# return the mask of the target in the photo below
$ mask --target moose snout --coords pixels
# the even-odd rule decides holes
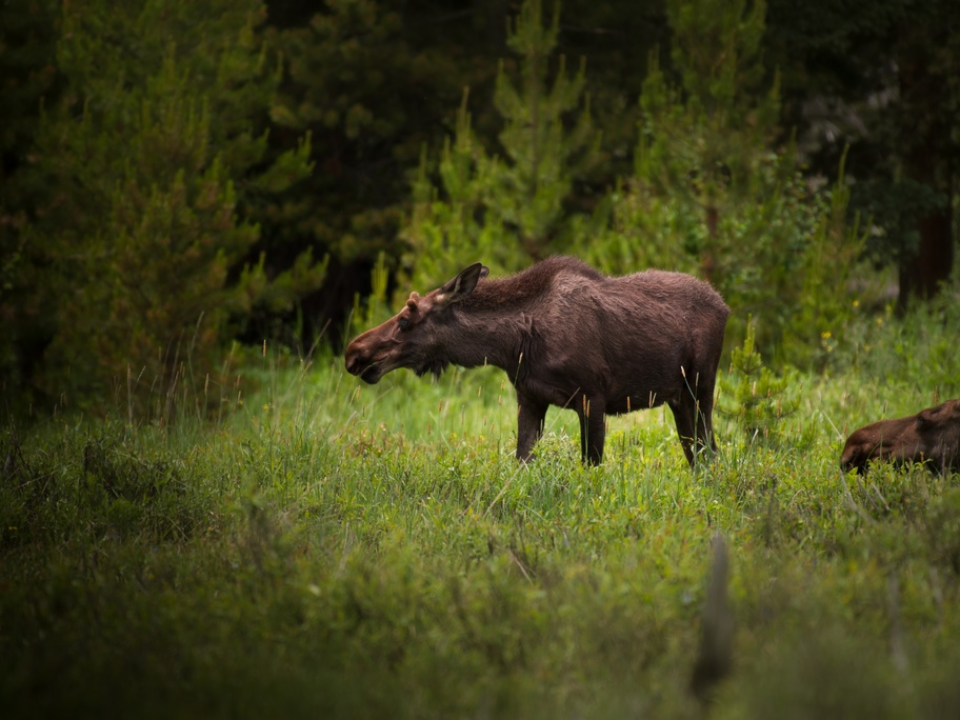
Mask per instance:
[[[347,372],[353,375],[359,375],[369,363],[360,351],[353,346],[347,348],[345,355],[345,364]]]
[[[348,373],[359,377],[367,383],[374,384],[378,382],[382,374],[378,369],[379,361],[372,353],[366,351],[363,346],[355,341],[348,346],[345,352],[345,366]]]

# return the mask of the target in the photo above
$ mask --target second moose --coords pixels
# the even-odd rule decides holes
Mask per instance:
[[[857,430],[847,439],[841,457],[841,467],[844,471],[856,468],[859,474],[865,473],[870,463],[876,461],[891,461],[897,464],[924,463],[932,471],[944,473],[951,471],[960,471],[960,399],[954,399],[907,417],[877,421]]]
[[[689,275],[651,270],[622,277],[607,277],[575,258],[550,258],[515,276],[486,280],[487,268],[475,262],[440,288],[422,297],[414,291],[398,315],[353,339],[345,351],[346,370],[372,384],[394,369],[411,368],[419,375],[429,372],[439,375],[448,364],[470,367],[491,364],[504,370],[515,387],[519,406],[517,458],[530,460],[534,445],[543,432],[547,408],[551,405],[574,410],[580,418],[582,460],[600,464],[604,450],[605,416],[667,404],[671,408],[687,461],[692,465],[703,448],[715,448],[711,426],[715,383],[729,309],[715,289]]]

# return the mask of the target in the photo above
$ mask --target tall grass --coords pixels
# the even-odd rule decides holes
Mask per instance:
[[[104,421],[62,416],[26,430],[9,420],[0,435],[0,707],[5,717],[626,717],[870,717],[942,717],[960,713],[956,676],[960,664],[960,489],[957,478],[883,467],[863,478],[841,475],[837,461],[845,433],[878,417],[905,414],[960,392],[960,370],[942,355],[960,323],[941,317],[864,319],[859,338],[825,376],[796,376],[787,390],[798,407],[772,442],[742,432],[734,417],[717,417],[720,455],[695,471],[688,470],[669,411],[653,410],[611,420],[603,466],[582,467],[575,415],[551,409],[534,464],[515,462],[516,406],[511,388],[495,370],[452,371],[436,382],[398,371],[375,386],[361,386],[330,356],[306,365],[270,352],[223,395],[224,412],[212,420],[183,417],[177,423],[131,424],[120,402],[117,418]],[[708,707],[690,693],[714,534],[725,536],[730,560],[729,602],[735,618],[732,673],[713,688]]]

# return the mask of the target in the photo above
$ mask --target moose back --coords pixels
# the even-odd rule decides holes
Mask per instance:
[[[586,462],[602,462],[606,416],[666,404],[671,408],[687,460],[692,465],[703,448],[716,448],[711,428],[715,383],[729,308],[709,285],[685,274],[651,270],[621,277],[607,277],[575,258],[556,256],[508,278],[492,279],[481,263],[472,264],[440,288],[422,297],[413,291],[398,315],[354,338],[345,351],[346,370],[371,384],[397,368],[410,368],[420,375],[431,372],[439,376],[449,363],[470,368],[490,363],[504,370],[515,387],[519,407],[517,458],[531,460],[533,448],[543,431],[548,405],[573,409],[580,418],[582,458]]]

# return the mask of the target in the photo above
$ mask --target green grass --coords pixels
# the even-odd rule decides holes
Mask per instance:
[[[787,390],[799,405],[774,443],[744,436],[731,418],[718,418],[721,456],[694,472],[687,468],[669,411],[655,410],[611,420],[604,466],[583,468],[574,414],[551,410],[536,462],[524,467],[513,460],[516,406],[511,387],[493,370],[453,371],[437,382],[398,371],[374,387],[360,385],[331,357],[304,368],[286,358],[269,359],[224,393],[225,411],[212,423],[186,419],[168,427],[65,416],[25,429],[9,421],[0,435],[0,705],[4,717],[564,717],[700,717],[702,709],[689,693],[714,532],[725,536],[731,561],[730,600],[736,620],[733,673],[716,688],[713,717],[933,718],[960,715],[960,486],[958,478],[884,467],[864,478],[840,475],[838,455],[847,432],[878,417],[906,414],[960,393],[957,362],[929,367],[957,335],[935,319],[923,326],[866,320],[858,341],[827,376],[797,376]]]

